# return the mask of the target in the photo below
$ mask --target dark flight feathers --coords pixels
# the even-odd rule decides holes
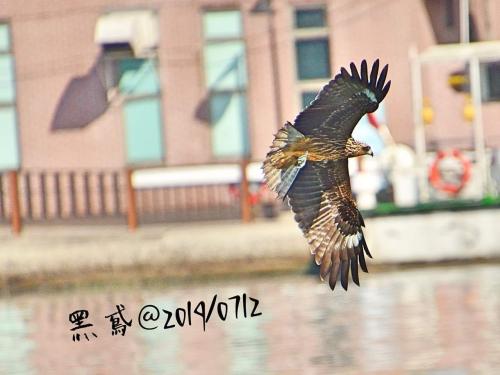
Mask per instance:
[[[293,125],[300,132],[305,135],[323,135],[346,139],[350,136],[355,126],[364,114],[377,110],[379,104],[386,96],[390,88],[391,81],[385,83],[388,69],[388,65],[384,66],[378,77],[379,65],[380,60],[376,59],[369,75],[366,60],[362,60],[360,73],[354,63],[350,63],[351,74],[345,68],[341,68],[341,72],[322,89],[317,96],[296,118]]]
[[[328,278],[330,287],[334,289],[339,276],[342,287],[347,290],[348,284],[348,276],[350,271],[354,282],[359,286],[358,264],[364,272],[368,272],[364,255],[371,256],[365,241],[363,231],[364,221],[352,197],[348,170],[347,159],[341,160],[312,163],[308,163],[302,168],[288,193],[290,207],[295,214],[295,218],[308,241],[311,251],[315,256],[315,261],[320,267],[320,275],[323,280]]]

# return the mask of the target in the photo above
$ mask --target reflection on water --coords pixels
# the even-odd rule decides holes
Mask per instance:
[[[187,286],[82,290],[62,293],[25,295],[0,298],[0,374],[62,374],[71,373],[94,374],[253,374],[260,373],[313,374],[350,373],[374,374],[426,373],[439,374],[500,373],[500,265],[421,269],[364,275],[361,288],[351,288],[347,294],[340,290],[332,295],[327,286],[308,276],[293,276],[220,282]],[[169,329],[144,330],[137,325],[137,317],[142,305],[151,304],[170,310],[203,300],[209,302],[216,293],[221,300],[243,293],[258,299],[262,316],[244,319],[229,318],[224,322],[217,317],[210,320],[204,333],[201,320],[194,316],[192,326]],[[68,314],[79,309],[87,309],[90,313],[88,321],[95,325],[91,328],[99,337],[73,343]],[[125,336],[112,336],[110,322],[103,317],[115,311],[117,303],[125,305],[124,316],[133,321]]]

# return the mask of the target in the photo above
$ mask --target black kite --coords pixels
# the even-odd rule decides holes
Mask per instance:
[[[354,128],[363,115],[375,111],[390,89],[390,81],[385,85],[388,68],[387,64],[378,75],[379,61],[375,61],[369,74],[366,62],[362,60],[360,72],[352,62],[350,65],[351,73],[344,69],[320,91],[316,98],[296,117],[293,124],[288,122],[278,132],[262,166],[268,186],[282,198],[288,197],[290,206],[295,214],[295,218],[307,240],[316,262],[320,267],[320,278],[325,279],[329,274],[329,285],[333,291],[340,274],[341,285],[347,290],[349,270],[351,270],[352,280],[359,286],[358,264],[364,272],[368,272],[364,255],[371,256],[363,234],[364,221],[352,196],[348,167],[348,158],[368,154],[373,155],[370,147],[353,139],[351,135]]]

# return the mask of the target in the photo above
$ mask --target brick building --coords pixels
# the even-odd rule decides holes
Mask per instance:
[[[219,0],[146,1],[128,0],[50,0],[26,2],[0,0],[0,169],[118,168],[127,165],[171,165],[212,163],[238,160],[245,154],[256,160],[262,159],[279,124],[292,119],[341,66],[353,61],[380,59],[390,65],[391,92],[386,101],[386,120],[397,141],[413,145],[413,137],[408,50],[412,44],[421,50],[437,43],[457,42],[459,37],[459,0],[435,0],[334,0],[330,1],[292,0],[271,1],[272,12],[267,12],[267,1]],[[428,141],[438,147],[454,141],[469,146],[470,128],[463,124],[461,112],[464,95],[450,90],[446,77],[460,65],[434,68],[424,75],[424,90],[436,108],[436,125],[428,131]],[[476,41],[500,39],[500,21],[492,15],[500,14],[500,1],[471,0],[471,37]],[[490,146],[500,146],[500,104],[488,100],[484,106],[485,133]],[[499,90],[498,69],[490,69],[490,86]]]

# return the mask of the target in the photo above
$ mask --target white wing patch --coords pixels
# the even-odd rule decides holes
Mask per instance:
[[[368,89],[365,88],[362,92],[365,96],[369,98],[370,100],[371,101],[375,103],[379,103],[378,102],[374,93]]]

